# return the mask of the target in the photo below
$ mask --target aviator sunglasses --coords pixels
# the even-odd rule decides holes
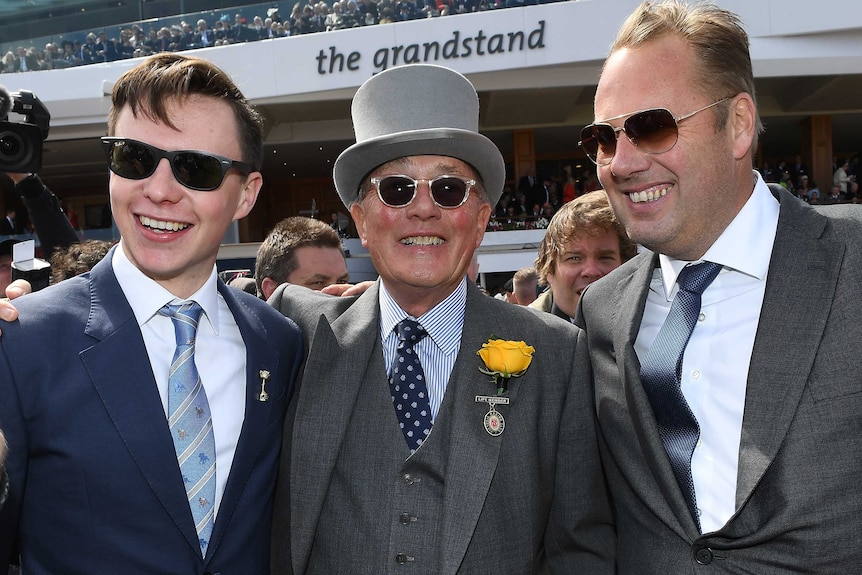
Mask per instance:
[[[675,118],[669,110],[663,108],[649,109],[621,115],[610,118],[604,122],[588,125],[581,131],[579,144],[593,163],[602,166],[608,165],[614,157],[620,132],[624,132],[629,140],[640,150],[649,154],[661,154],[673,148],[677,142],[679,134],[678,125],[683,121],[731,98],[726,97],[690,113]],[[614,127],[606,122],[628,116],[621,127]]]
[[[228,170],[235,166],[244,176],[253,171],[253,167],[249,164],[206,152],[190,150],[166,151],[151,145],[136,140],[116,137],[102,137],[101,141],[106,153],[109,167],[112,172],[124,178],[135,180],[146,179],[153,174],[162,158],[168,158],[174,176],[179,183],[190,189],[198,191],[211,191],[220,187]]]
[[[371,178],[370,182],[376,189],[380,201],[389,207],[400,208],[408,206],[415,198],[417,189],[420,183],[424,182],[428,184],[433,202],[439,207],[449,209],[458,207],[465,203],[472,189],[476,185],[476,181],[452,175],[443,175],[430,179],[415,179],[409,176],[401,175],[389,175],[378,178]]]

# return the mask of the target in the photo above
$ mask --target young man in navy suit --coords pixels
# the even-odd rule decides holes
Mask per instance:
[[[115,85],[104,146],[109,161],[111,210],[123,239],[91,272],[18,300],[22,320],[4,326],[7,336],[0,344],[0,424],[10,447],[5,463],[9,484],[8,500],[0,513],[0,572],[5,572],[7,558],[18,556],[26,574],[83,573],[268,573],[271,507],[283,416],[304,351],[297,327],[261,300],[225,286],[217,277],[215,263],[220,240],[232,222],[250,213],[261,187],[262,133],[260,118],[226,74],[207,61],[165,53],[145,60],[124,74]]]

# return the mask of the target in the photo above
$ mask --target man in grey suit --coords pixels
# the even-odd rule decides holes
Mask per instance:
[[[624,23],[605,63],[595,99],[595,123],[582,130],[581,145],[598,167],[598,175],[631,239],[650,249],[591,285],[581,297],[578,324],[586,330],[594,372],[600,448],[616,519],[620,574],[746,573],[851,573],[860,571],[862,524],[862,423],[862,360],[851,343],[862,339],[862,240],[862,215],[858,207],[831,206],[817,211],[785,191],[772,191],[751,167],[760,126],[747,36],[737,16],[710,4],[644,3]],[[690,322],[682,337],[680,318]]]
[[[556,573],[611,573],[614,538],[597,449],[587,353],[580,330],[563,320],[486,297],[465,276],[506,177],[500,151],[478,131],[478,98],[472,85],[460,74],[439,66],[411,65],[380,72],[359,89],[351,105],[357,142],[339,156],[333,169],[337,192],[350,211],[381,278],[359,298],[336,298],[291,285],[280,286],[268,301],[299,324],[310,347],[301,384],[287,415],[273,526],[274,573],[482,573],[525,574],[549,568]],[[521,363],[504,365],[476,354],[485,346],[489,356],[504,348]],[[424,335],[415,343],[398,343],[398,334],[407,323]],[[421,379],[402,371],[401,382],[394,376],[402,360],[412,363],[417,355]],[[494,370],[512,377],[490,376]]]

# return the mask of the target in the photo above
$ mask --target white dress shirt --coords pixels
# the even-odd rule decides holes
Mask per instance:
[[[216,268],[203,286],[187,300],[177,298],[134,266],[124,253],[122,240],[113,255],[112,262],[115,274],[140,327],[165,412],[167,422],[169,369],[176,347],[175,332],[171,318],[160,315],[158,311],[166,304],[193,300],[201,306],[204,312],[196,333],[195,362],[205,391],[212,415],[216,454],[216,499],[214,509],[217,514],[241,431],[245,413],[246,379],[246,348],[233,316],[222,296],[218,293]]]
[[[779,205],[757,172],[754,192],[735,218],[701,259],[725,266],[715,280],[704,292],[700,317],[684,353],[681,375],[682,392],[700,426],[700,436],[692,460],[692,472],[702,532],[707,533],[720,529],[736,511],[736,480],[748,371],[765,290],[767,273],[778,223]],[[678,289],[676,282],[679,271],[689,263],[660,255],[660,269],[655,269],[635,347],[638,357],[643,357],[655,339],[669,312],[672,301]]]

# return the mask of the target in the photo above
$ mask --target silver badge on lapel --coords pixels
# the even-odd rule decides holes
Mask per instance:
[[[271,375],[268,370],[260,370],[259,375],[261,379],[261,389],[257,399],[261,402],[269,402],[269,395],[265,388],[267,382]]]
[[[497,404],[508,405],[510,401],[508,397],[490,396],[476,396],[474,401],[489,404],[489,411],[484,417],[483,424],[485,429],[490,435],[495,437],[501,435],[505,428],[505,420],[503,416],[495,407]]]

